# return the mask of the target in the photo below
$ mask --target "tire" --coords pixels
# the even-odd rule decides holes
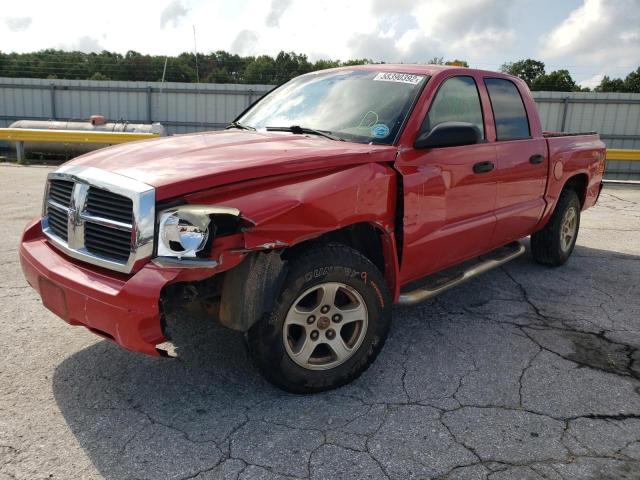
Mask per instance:
[[[247,346],[253,362],[266,379],[281,389],[293,393],[313,393],[337,388],[352,381],[362,374],[375,359],[385,342],[390,325],[391,309],[391,297],[382,275],[372,262],[356,250],[337,244],[331,244],[305,252],[290,262],[290,267],[275,307],[250,329],[247,336]]]
[[[534,260],[538,263],[550,266],[559,266],[564,264],[570,256],[574,248],[577,239],[579,228],[581,203],[575,190],[565,189],[561,193],[554,211],[545,227],[531,236],[531,247]],[[574,219],[573,225],[566,225],[570,218]],[[569,233],[571,238],[567,240]]]

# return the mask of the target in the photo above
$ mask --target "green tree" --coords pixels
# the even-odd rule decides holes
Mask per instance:
[[[110,80],[110,78],[100,72],[95,72],[90,78],[89,76],[89,80]]]
[[[257,57],[248,63],[245,69],[243,78],[245,83],[258,84],[273,83],[276,76],[275,74],[276,70],[275,60],[271,57],[266,55]]]
[[[624,81],[624,85],[627,92],[640,93],[640,66],[638,69],[628,74]]]
[[[341,66],[341,62],[337,60],[317,60],[313,65],[313,70],[320,70],[334,68]]]
[[[600,92],[622,92],[626,91],[626,87],[625,83],[622,79],[616,78],[618,79],[612,79],[608,76],[604,76],[599,85],[595,87],[595,91]]]
[[[361,65],[372,64],[377,63],[372,60],[373,59],[362,58],[360,59],[354,59],[345,61],[339,64],[338,66],[350,66]]]
[[[446,62],[445,61],[445,65],[451,66],[464,67],[468,68],[469,66],[468,62],[463,60],[453,59],[455,60],[450,60]]]
[[[307,73],[312,70],[312,66],[309,62],[306,55],[301,54],[297,54],[293,52],[286,52],[282,51],[275,57],[275,83],[279,84],[287,81],[292,78],[301,74]]]
[[[550,73],[541,75],[535,78],[531,85],[532,90],[562,91],[566,92],[575,91],[579,91],[580,87],[575,82],[572,78],[568,70],[562,69]]]
[[[532,59],[525,59],[514,62],[506,63],[501,66],[501,71],[521,78],[531,87],[536,79],[546,74],[545,73],[545,65],[543,62]]]

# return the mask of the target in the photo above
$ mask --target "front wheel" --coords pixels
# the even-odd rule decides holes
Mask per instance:
[[[531,247],[534,260],[539,263],[552,266],[559,266],[565,263],[570,256],[576,243],[580,222],[580,201],[576,192],[571,189],[562,191],[550,220],[544,228],[531,236]]]
[[[293,260],[282,291],[273,311],[254,325],[248,332],[248,347],[255,364],[266,378],[280,388],[295,393],[312,393],[336,388],[357,378],[373,361],[384,344],[390,324],[391,299],[382,275],[370,261],[357,251],[343,245],[328,245],[308,252]]]

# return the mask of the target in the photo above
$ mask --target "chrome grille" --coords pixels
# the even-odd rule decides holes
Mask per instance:
[[[68,240],[68,224],[67,211],[56,207],[50,204],[48,207],[48,214],[49,226],[53,232],[55,234],[61,238],[66,241]]]
[[[87,250],[93,253],[120,261],[126,262],[129,258],[131,247],[131,230],[127,231],[111,228],[90,222],[85,223],[84,239]]]
[[[90,187],[88,193],[85,210],[92,215],[129,224],[133,222],[133,204],[131,199],[105,190],[98,189],[94,187]]]
[[[44,232],[53,245],[75,258],[97,265],[129,274],[137,260],[150,257],[153,251],[153,240],[155,213],[155,193],[152,187],[122,176],[90,167],[71,167],[63,167],[50,175],[46,193],[42,224]]]
[[[63,205],[68,205],[71,203],[72,193],[74,183],[70,181],[62,180],[51,180],[50,183],[49,194],[49,198]]]

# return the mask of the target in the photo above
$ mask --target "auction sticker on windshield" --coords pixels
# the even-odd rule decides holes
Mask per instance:
[[[371,135],[375,138],[384,138],[388,136],[390,131],[388,126],[384,124],[379,123],[371,127]]]
[[[386,72],[381,72],[376,75],[373,80],[376,81],[383,81],[401,83],[405,83],[413,85],[417,85],[425,76],[420,75]]]

